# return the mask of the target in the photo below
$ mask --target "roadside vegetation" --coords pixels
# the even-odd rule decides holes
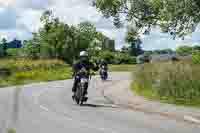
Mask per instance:
[[[12,128],[8,129],[7,133],[16,133],[16,130]]]
[[[71,78],[71,67],[62,61],[58,60],[39,60],[19,59],[15,60],[13,59],[2,59],[4,60],[0,60],[0,87],[3,87],[13,85],[25,84],[35,82],[44,81],[61,80],[69,78]]]
[[[199,82],[200,76],[200,64],[196,64],[185,62],[164,62],[166,63],[145,64],[138,67],[137,68],[137,69],[134,73],[134,80],[132,84],[132,89],[138,94],[154,100],[160,100],[164,102],[180,105],[196,106],[200,106],[200,80]]]
[[[110,65],[109,67],[109,71],[114,72],[131,72],[135,71],[136,67],[136,65],[131,64],[133,65],[129,64],[131,65],[127,64],[122,64],[120,65]]]

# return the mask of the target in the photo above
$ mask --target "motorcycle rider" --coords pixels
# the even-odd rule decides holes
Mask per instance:
[[[101,65],[99,65],[100,69],[100,76],[102,74],[101,71],[102,70],[108,71],[108,63],[105,61],[107,60],[101,59],[99,64]]]
[[[72,88],[72,92],[75,93],[77,88],[77,86],[79,82],[79,80],[76,75],[77,75],[82,68],[84,68],[87,72],[88,75],[87,75],[89,79],[90,74],[89,76],[89,74],[90,70],[97,71],[98,71],[99,67],[98,67],[97,63],[94,63],[90,61],[88,54],[86,51],[81,51],[80,54],[80,58],[77,62],[73,64],[73,71],[74,83]],[[87,95],[88,83],[85,87],[85,91],[84,94]],[[72,97],[74,100],[74,95]]]
[[[108,67],[108,62],[107,64],[106,60],[102,59],[100,61],[100,66],[99,64],[100,68],[103,68],[103,65],[107,71]]]

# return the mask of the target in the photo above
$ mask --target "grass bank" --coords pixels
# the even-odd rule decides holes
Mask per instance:
[[[0,87],[2,87],[14,85],[26,84],[35,82],[46,81],[60,80],[67,79],[71,77],[71,67],[63,62],[58,60],[35,60],[19,59],[15,60],[9,59],[2,59],[4,60],[0,60]]]
[[[134,80],[132,84],[132,89],[138,94],[154,100],[160,100],[160,101],[172,104],[191,106],[196,106],[200,107],[200,65],[196,64],[181,62],[175,63],[169,62],[167,63],[147,64],[141,65],[137,67],[135,72],[134,73]]]

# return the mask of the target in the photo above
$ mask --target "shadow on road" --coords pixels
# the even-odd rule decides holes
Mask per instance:
[[[97,108],[120,108],[114,105],[98,104],[83,104],[82,107],[86,107]]]

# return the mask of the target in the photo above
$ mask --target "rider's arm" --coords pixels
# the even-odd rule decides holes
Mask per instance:
[[[94,71],[98,71],[99,69],[99,67],[97,63],[94,63],[90,62],[90,68]]]
[[[77,63],[73,64],[73,68],[72,66],[73,72],[73,77],[79,72],[80,68],[80,63],[79,62],[75,62]]]
[[[72,72],[72,77],[74,77],[76,73],[76,64],[73,64],[72,67],[72,71],[73,73]]]

